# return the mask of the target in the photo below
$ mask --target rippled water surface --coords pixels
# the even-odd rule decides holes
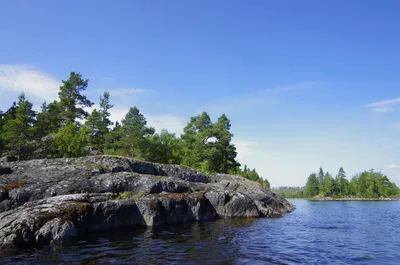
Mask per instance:
[[[18,253],[1,253],[0,264],[400,264],[400,202],[314,202],[302,200],[292,200],[298,209],[278,219],[236,220],[222,220],[206,223],[197,223],[181,226],[173,226],[155,230],[151,229],[91,235],[70,246],[59,248],[47,248],[39,250],[24,250]]]

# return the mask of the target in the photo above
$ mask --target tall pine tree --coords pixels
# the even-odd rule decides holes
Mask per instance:
[[[116,134],[119,135],[121,132],[121,137],[117,144],[122,154],[135,158],[142,159],[146,157],[150,147],[149,142],[149,137],[155,133],[155,129],[151,127],[147,126],[147,122],[144,116],[137,107],[132,107],[121,121],[122,125],[119,130],[122,130]]]
[[[32,153],[31,147],[29,143],[33,138],[33,133],[32,128],[35,118],[36,113],[32,109],[32,103],[26,100],[24,93],[19,95],[18,102],[16,106],[14,120],[11,112],[3,125],[1,138],[3,139],[5,146],[10,153],[10,154],[18,156],[19,159],[26,159]]]
[[[59,94],[60,104],[62,111],[61,115],[64,123],[68,120],[75,123],[77,119],[85,119],[90,115],[83,109],[86,107],[91,107],[94,103],[90,101],[87,97],[82,94],[86,89],[88,85],[88,79],[84,80],[80,73],[71,72],[68,80],[62,82],[63,84],[60,88]]]

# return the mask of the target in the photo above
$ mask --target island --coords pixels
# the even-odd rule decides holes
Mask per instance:
[[[283,187],[273,188],[273,191],[286,198],[304,198],[319,201],[372,201],[376,200],[393,201],[400,200],[400,190],[395,183],[391,182],[387,176],[380,172],[377,172],[373,170],[365,171],[354,175],[349,182],[342,166],[334,179],[329,172],[325,172],[321,166],[319,172],[310,174],[304,187]]]

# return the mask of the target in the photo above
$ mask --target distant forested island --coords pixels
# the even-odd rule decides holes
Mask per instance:
[[[373,170],[363,172],[353,176],[350,181],[347,178],[344,169],[341,167],[335,177],[335,178],[328,172],[325,173],[321,166],[318,173],[312,173],[308,178],[306,185],[303,187],[281,187],[272,189],[276,192],[287,198],[306,198],[320,200],[340,199],[344,200],[359,199],[376,199],[393,197],[400,194],[400,190],[395,183],[391,182],[388,177],[380,172],[376,172]]]
[[[0,156],[6,159],[26,160],[40,158],[47,158],[78,157],[96,154],[127,156],[136,159],[159,163],[184,165],[205,173],[225,173],[239,175],[248,179],[256,181],[269,188],[269,181],[260,177],[255,169],[250,169],[246,165],[242,168],[236,158],[237,154],[235,146],[232,142],[231,123],[227,116],[223,113],[214,124],[208,114],[204,112],[197,116],[191,118],[180,137],[165,130],[157,133],[155,128],[148,126],[145,116],[141,113],[137,107],[131,107],[122,120],[114,124],[110,119],[110,110],[114,107],[110,102],[110,93],[106,92],[100,97],[99,109],[93,109],[90,114],[86,110],[95,104],[82,93],[87,89],[89,80],[83,79],[81,73],[71,72],[68,79],[63,81],[58,93],[59,99],[49,103],[44,101],[39,112],[34,111],[32,104],[23,93],[19,95],[18,101],[12,103],[8,110],[0,112]]]

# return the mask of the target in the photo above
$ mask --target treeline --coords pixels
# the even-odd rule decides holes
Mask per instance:
[[[39,112],[34,111],[32,103],[22,93],[9,109],[4,112],[0,111],[0,155],[14,156],[19,160],[38,158],[78,157],[93,154],[120,155],[153,162],[184,165],[206,173],[222,173],[235,174],[259,182],[269,189],[269,182],[260,177],[255,169],[251,170],[245,165],[243,169],[237,159],[237,152],[232,140],[233,135],[230,131],[231,125],[230,121],[223,113],[214,124],[206,112],[191,118],[186,126],[182,135],[178,136],[165,130],[157,133],[153,127],[147,125],[146,119],[137,107],[132,107],[121,121],[114,124],[110,119],[110,110],[114,107],[110,101],[110,95],[107,91],[100,97],[99,108],[89,113],[85,110],[95,104],[82,93],[87,89],[89,81],[82,78],[80,73],[71,72],[68,80],[63,81],[58,93],[59,99],[49,103],[44,102]]]
[[[344,170],[341,167],[334,179],[329,172],[324,173],[323,169],[321,167],[318,174],[313,173],[309,176],[305,187],[304,188],[304,196],[310,198],[317,196],[339,198],[347,197],[368,198],[373,198],[388,197],[396,195],[400,193],[400,191],[396,184],[391,182],[385,175],[380,172],[376,172],[372,170],[359,173],[352,177],[350,181],[347,178]]]
[[[285,198],[304,198],[304,188],[302,187],[296,187],[282,186],[280,187],[272,188],[272,191],[280,195]]]

